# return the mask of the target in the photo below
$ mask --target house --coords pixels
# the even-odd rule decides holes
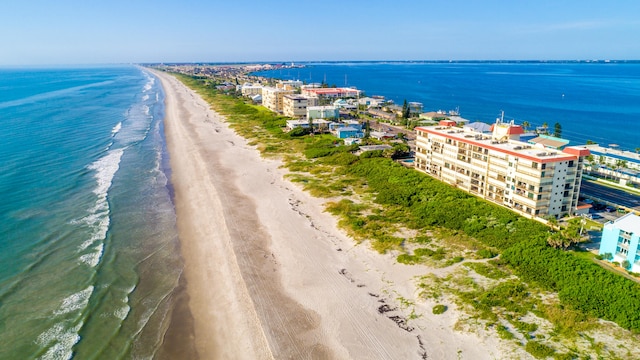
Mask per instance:
[[[340,122],[334,122],[330,124],[329,123],[329,128],[332,132],[340,128],[345,127],[351,127],[359,130],[362,131],[364,124],[361,123],[356,120],[343,120]]]
[[[361,138],[365,135],[364,134],[361,129],[356,128],[348,126],[344,126],[346,127],[341,127],[336,130],[336,135],[339,139],[352,138]]]
[[[373,109],[371,108],[367,110],[367,114],[377,119],[381,119],[389,121],[395,121],[397,117],[396,118],[396,114],[386,111],[379,109]]]
[[[371,151],[375,151],[379,150],[383,151],[388,149],[392,149],[394,147],[384,144],[386,145],[372,145],[360,146],[358,152],[357,150],[356,155],[360,155],[364,152]]]
[[[599,255],[610,254],[613,256],[610,260],[622,263],[626,260],[629,264],[628,270],[635,272],[640,272],[640,251],[639,247],[640,235],[640,217],[632,213],[629,213],[613,221],[606,223],[603,228]]]
[[[371,137],[376,139],[378,140],[391,139],[395,138],[395,135],[393,134],[382,131],[371,131],[370,134]]]
[[[524,133],[522,127],[511,122],[506,124],[499,119],[491,127],[491,134],[480,133],[463,128],[453,127],[445,119],[436,126],[416,127],[416,154],[414,165],[416,169],[467,192],[511,209],[526,216],[533,217],[561,216],[576,213],[577,209],[581,180],[585,159],[590,153],[585,147],[566,147],[562,150],[546,148],[541,144],[533,145],[520,140],[520,135]]]
[[[348,110],[356,110],[357,108],[358,107],[354,104],[347,101],[343,99],[339,99],[333,102],[334,107],[335,106],[339,108],[339,109]]]
[[[309,121],[305,119],[297,119],[295,120],[286,120],[286,127],[288,131],[292,130],[295,128],[300,127],[305,128],[309,128]],[[312,126],[317,129],[328,128],[331,122],[323,119],[312,119]]]
[[[360,144],[362,140],[359,138],[345,138],[344,141],[344,145],[350,146],[351,145],[356,144]]]
[[[358,99],[358,103],[359,105],[363,105],[369,107],[377,107],[381,106],[384,102],[384,98],[379,98],[366,97]]]

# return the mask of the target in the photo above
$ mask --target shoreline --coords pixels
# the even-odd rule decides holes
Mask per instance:
[[[312,197],[285,179],[280,161],[261,158],[259,152],[227,126],[224,118],[213,111],[201,98],[171,75],[151,70],[161,81],[166,93],[165,129],[174,185],[178,229],[183,258],[190,313],[194,321],[194,342],[199,358],[269,359],[273,358],[368,359],[401,358],[409,359],[434,358],[505,358],[513,353],[490,335],[452,330],[462,314],[453,308],[443,315],[432,315],[430,301],[415,301],[415,310],[420,316],[409,321],[409,310],[403,309],[398,299],[417,300],[414,278],[441,270],[398,264],[392,255],[380,255],[364,245],[358,245],[337,228],[337,219],[323,211],[325,200]]]

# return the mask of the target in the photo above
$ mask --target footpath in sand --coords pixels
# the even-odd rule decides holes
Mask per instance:
[[[488,336],[452,330],[460,315],[454,308],[441,315],[432,315],[430,306],[416,300],[415,311],[419,318],[407,320],[410,310],[401,308],[398,298],[415,300],[414,278],[434,270],[419,266],[409,266],[396,263],[393,257],[377,254],[364,244],[358,245],[337,229],[335,219],[323,210],[323,200],[312,197],[283,178],[286,173],[279,161],[262,159],[257,151],[228,127],[223,117],[212,111],[207,103],[171,75],[153,71],[161,79],[166,95],[165,129],[170,158],[182,255],[184,259],[190,310],[194,320],[195,346],[201,359],[481,359],[512,358],[511,348]]]

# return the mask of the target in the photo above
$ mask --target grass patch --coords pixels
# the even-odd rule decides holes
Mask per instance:
[[[436,305],[435,305],[432,310],[432,313],[436,315],[442,314],[448,310],[447,306],[440,304]]]

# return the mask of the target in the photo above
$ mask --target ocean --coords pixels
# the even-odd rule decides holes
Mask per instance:
[[[159,82],[148,71],[132,66],[39,69],[0,69],[0,252],[0,359],[151,358],[157,354],[166,335],[180,291],[183,265],[180,257],[163,126],[164,96]]]
[[[624,149],[633,151],[640,146],[640,63],[610,62],[390,62],[344,62],[340,63],[305,63],[303,68],[294,68],[257,72],[256,75],[291,80],[301,80],[307,83],[325,83],[330,86],[355,86],[369,96],[378,94],[402,106],[404,100],[424,103],[424,111],[451,110],[458,109],[462,117],[474,121],[493,123],[504,112],[506,121],[514,120],[518,125],[527,120],[533,128],[547,123],[552,132],[556,123],[560,124],[562,129],[561,136],[571,141],[570,145],[584,144],[589,140],[605,146],[615,144]]]

